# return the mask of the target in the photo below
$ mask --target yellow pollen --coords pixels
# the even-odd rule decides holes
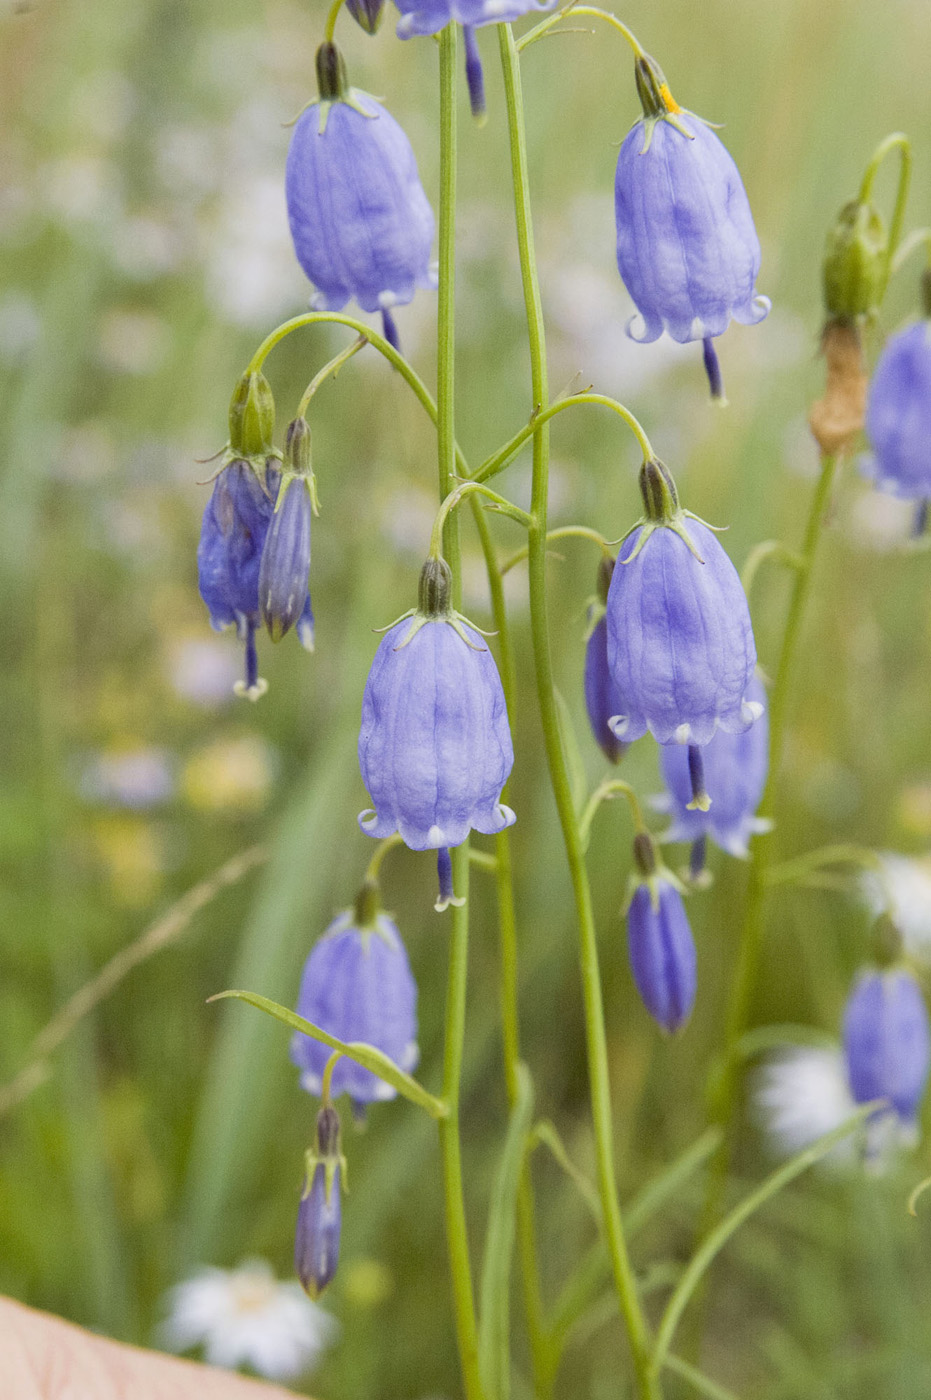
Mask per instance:
[[[668,112],[679,113],[682,109],[672,96],[667,84],[663,83],[659,89],[660,95]]]

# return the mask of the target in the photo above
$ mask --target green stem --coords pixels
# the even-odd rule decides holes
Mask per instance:
[[[762,951],[764,903],[772,857],[772,833],[764,831],[752,840],[746,907],[725,1026],[722,1075],[713,1118],[726,1131],[720,1149],[712,1165],[700,1227],[701,1236],[713,1228],[720,1217],[733,1150],[733,1125],[741,1079],[740,1043],[746,1031]],[[769,774],[759,810],[759,817],[771,820],[778,791],[786,721],[800,635],[811,587],[815,559],[836,471],[837,457],[824,455],[806,526],[802,549],[794,572],[785,632],[770,700]]]
[[[612,13],[595,7],[570,3],[551,15],[522,37],[515,46],[519,52],[541,38],[563,19],[569,17],[592,17],[601,19],[612,27],[622,35],[633,51],[635,58],[644,57],[644,51],[632,31]]]
[[[480,495],[493,502],[493,508],[502,514],[527,528],[531,526],[531,517],[524,511],[491,489],[475,481],[468,481],[456,487],[443,501],[435,517],[431,535],[430,551],[431,557],[436,558],[443,552],[442,539],[445,533],[447,523],[453,513],[467,496],[475,497]]]
[[[505,468],[524,444],[531,438],[539,434],[540,428],[556,415],[571,407],[585,405],[599,405],[609,408],[619,416],[631,430],[639,445],[645,461],[651,460],[655,455],[648,437],[638,420],[622,403],[608,396],[587,391],[557,401],[546,406],[538,404],[529,423],[519,430],[509,442],[490,457],[476,470],[473,480],[486,481]]]
[[[547,545],[558,539],[567,538],[582,538],[598,545],[603,554],[610,554],[610,543],[598,532],[585,526],[564,526],[547,532]],[[528,557],[529,549],[525,546],[511,556],[501,565],[500,572],[502,576],[506,574],[514,567]]]
[[[910,183],[912,160],[910,140],[903,132],[889,134],[877,147],[864,174],[859,196],[861,203],[869,202],[875,177],[882,162],[893,150],[898,150],[900,157],[899,177],[887,248],[884,260],[883,273],[877,299],[877,305],[881,301],[890,277],[894,259],[902,234]]]
[[[520,1043],[519,1022],[518,945],[510,829],[506,828],[496,836],[496,878],[501,971],[500,1000],[505,1083],[509,1106],[513,1112],[519,1094]],[[532,1178],[529,1158],[523,1162],[517,1200],[517,1236],[526,1321],[536,1400],[549,1400],[555,1375],[549,1341],[546,1331],[540,1281]],[[500,658],[502,686],[512,729],[516,712],[516,670],[503,589],[502,572],[498,566],[488,522],[477,496],[472,497],[473,516],[485,560]],[[502,801],[506,801],[506,789],[502,793]]]
[[[338,14],[345,0],[334,0],[328,13],[324,33],[324,38],[325,42],[333,42]]]
[[[580,957],[599,1191],[619,1304],[626,1325],[641,1400],[656,1400],[661,1394],[658,1378],[651,1374],[647,1330],[628,1254],[616,1189],[608,1061],[595,930],[590,891],[560,734],[552,671],[546,601],[546,574],[549,435],[545,418],[548,396],[544,327],[535,260],[519,62],[510,25],[499,26],[499,40],[506,97],[518,243],[527,320],[535,417],[531,513],[534,518],[529,537],[529,579],[532,638],[539,703],[548,763],[571,874],[579,927]]]
[[[312,379],[299,402],[296,417],[305,417],[310,403],[317,391],[326,379],[330,377],[336,378],[342,366],[346,363],[368,343],[368,336],[360,335],[357,339],[331,359]]]
[[[643,817],[642,809],[634,788],[624,780],[610,777],[603,780],[592,794],[578,822],[580,838],[583,845],[587,843],[594,818],[601,804],[609,800],[616,794],[622,794],[627,800],[630,807],[636,834],[647,830]]]
[[[468,841],[452,852],[454,889],[465,902],[452,908],[443,1074],[443,1097],[449,1112],[439,1125],[445,1210],[456,1332],[466,1400],[483,1400],[484,1393],[479,1366],[477,1322],[464,1202],[459,1113],[465,1029],[469,926],[468,890],[470,869]],[[456,107],[457,28],[449,23],[440,37],[440,163],[437,411],[438,489],[441,503],[453,488],[456,463],[454,381],[455,221],[457,144]],[[444,529],[443,552],[452,573],[455,605],[461,601],[461,558],[458,518],[451,518]]]

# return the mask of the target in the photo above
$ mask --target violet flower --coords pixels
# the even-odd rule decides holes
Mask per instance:
[[[624,702],[616,686],[608,663],[607,642],[607,625],[605,611],[608,590],[615,563],[613,558],[605,556],[599,568],[598,581],[598,598],[589,608],[589,625],[594,620],[586,645],[584,669],[584,689],[587,713],[593,736],[611,763],[618,763],[629,746],[618,738],[610,726],[609,720],[624,710]]]
[[[449,568],[444,561],[432,559],[423,567],[418,611],[394,624],[380,642],[364,691],[358,749],[360,768],[374,808],[359,815],[360,827],[371,836],[381,839],[398,831],[409,849],[447,849],[462,844],[471,830],[494,835],[515,820],[514,813],[499,800],[514,760],[504,696],[495,661],[480,634],[451,609]]]
[[[880,356],[869,388],[866,415],[866,430],[874,453],[863,461],[864,470],[884,492],[910,500],[923,501],[931,496],[931,318],[922,320],[889,338]]]
[[[397,337],[389,309],[411,301],[417,288],[436,288],[437,282],[430,260],[435,225],[433,214],[421,185],[413,151],[401,127],[375,99],[348,86],[341,57],[333,44],[323,44],[316,55],[320,95],[301,115],[294,126],[286,165],[286,193],[289,221],[297,259],[318,290],[311,303],[322,310],[339,311],[353,297],[366,312],[382,311],[387,338],[395,344]]]
[[[887,1099],[904,1132],[913,1138],[917,1132],[917,1113],[925,1088],[931,1055],[928,1015],[919,985],[909,970],[899,965],[883,969],[869,968],[861,973],[848,999],[844,1015],[844,1046],[851,1088],[855,1102],[861,1104],[876,1099]]]
[[[768,770],[769,738],[765,688],[757,677],[753,675],[745,693],[748,701],[761,707],[762,714],[746,731],[734,734],[718,729],[702,751],[705,788],[710,799],[710,807],[705,812],[693,806],[693,782],[686,748],[670,743],[661,748],[661,770],[668,793],[662,807],[673,815],[673,823],[663,840],[695,843],[709,838],[721,849],[732,856],[747,857],[750,835],[769,829],[769,823],[755,816],[765,786]],[[704,863],[698,861],[696,852],[695,864],[699,870]]]
[[[665,331],[680,344],[701,339],[713,397],[723,398],[723,387],[713,343],[733,319],[748,326],[763,320],[771,306],[767,298],[756,295],[755,285],[760,266],[760,248],[744,187],[735,163],[713,130],[697,116],[680,108],[672,98],[660,68],[644,53],[636,61],[636,78],[644,114],[625,137],[618,158],[615,185],[618,269],[639,313],[626,327],[633,340],[653,342]]]
[[[661,744],[676,743],[696,748],[708,744],[719,728],[731,733],[743,733],[762,712],[761,704],[747,697],[757,659],[746,597],[736,571],[710,527],[680,509],[674,483],[666,468],[655,459],[642,467],[640,483],[647,514],[629,535],[614,570],[607,601],[608,660],[613,680],[625,704],[624,712],[609,721],[617,738],[630,742],[649,730]]]
[[[411,1071],[418,1061],[416,1005],[417,991],[406,952],[395,923],[381,911],[366,913],[358,907],[339,914],[313,948],[304,966],[296,1009],[299,1015],[344,1042],[363,1042],[380,1050],[403,1071]],[[395,1097],[397,1090],[369,1070],[343,1056],[333,1068],[330,1090],[333,1098],[347,1092],[356,1108]],[[291,1039],[291,1060],[301,1071],[301,1086],[311,1094],[321,1093],[323,1071],[332,1051],[325,1045],[297,1031]]]
[[[338,1265],[341,1227],[341,1192],[346,1162],[341,1153],[339,1117],[335,1109],[328,1103],[322,1106],[317,1119],[315,1147],[306,1153],[304,1186],[299,1206],[295,1236],[295,1269],[306,1292],[315,1301],[333,1279]]]
[[[693,1009],[697,987],[697,977],[695,945],[677,881],[657,860],[654,842],[642,831],[635,839],[634,852],[639,875],[634,877],[634,888],[627,912],[628,949],[633,977],[646,1009],[665,1031],[673,1034],[685,1025]]]

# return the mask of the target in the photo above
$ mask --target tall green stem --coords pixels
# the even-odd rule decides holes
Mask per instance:
[[[745,914],[725,1028],[722,1077],[714,1113],[715,1121],[726,1130],[709,1175],[709,1184],[701,1220],[701,1236],[713,1228],[720,1217],[733,1148],[733,1124],[740,1084],[741,1063],[738,1048],[746,1029],[762,951],[767,874],[772,861],[772,834],[762,832],[752,842]],[[760,817],[772,819],[776,804],[787,716],[800,634],[811,588],[815,560],[837,467],[837,457],[824,454],[818,481],[811,503],[801,553],[796,562],[784,635],[770,700],[769,771],[759,810]],[[695,1326],[700,1330],[700,1308]]]
[[[465,1028],[469,922],[468,888],[469,857],[467,841],[452,853],[454,887],[465,903],[452,908],[448,986],[446,1002],[443,1095],[450,1112],[439,1124],[446,1222],[458,1349],[467,1400],[482,1400],[483,1390],[479,1369],[476,1316],[463,1193],[459,1109]],[[437,422],[439,499],[442,503],[452,488],[456,461],[454,395],[455,216],[456,200],[457,122],[456,99],[457,28],[450,23],[440,38],[440,162]],[[461,559],[458,516],[447,520],[443,541],[444,555],[452,572],[456,605],[461,598]]]
[[[561,740],[552,671],[546,604],[546,554],[549,452],[549,430],[545,422],[534,432],[531,512],[534,519],[529,532],[529,576],[531,627],[540,710],[548,764],[571,874],[577,914],[593,1126],[597,1159],[599,1190],[616,1288],[630,1343],[640,1396],[645,1400],[657,1400],[661,1393],[658,1379],[651,1373],[648,1335],[628,1254],[616,1189],[608,1061],[596,938],[590,890]],[[544,327],[535,261],[519,59],[510,26],[500,25],[499,36],[507,106],[518,243],[528,328],[534,410],[541,412],[547,408],[548,392]]]

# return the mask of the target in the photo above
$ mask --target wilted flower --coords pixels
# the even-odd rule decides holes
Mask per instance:
[[[864,459],[864,471],[882,491],[910,500],[923,500],[931,496],[931,318],[922,320],[889,338],[881,354],[869,386],[866,416],[866,430],[874,453]]]
[[[312,949],[304,968],[297,1004],[298,1014],[342,1041],[371,1044],[406,1072],[414,1068],[418,1060],[416,1007],[417,991],[403,943],[394,922],[380,910],[368,915],[359,908],[340,913]],[[330,1090],[333,1098],[347,1092],[355,1105],[394,1098],[397,1091],[371,1071],[342,1056],[333,1069]],[[313,1095],[321,1094],[323,1072],[331,1053],[327,1046],[297,1031],[291,1039],[291,1059],[301,1072],[301,1086]]]
[[[306,1373],[333,1339],[338,1328],[332,1316],[306,1298],[297,1282],[279,1283],[263,1260],[248,1260],[231,1272],[208,1267],[171,1290],[168,1296],[170,1312],[161,1330],[162,1343],[170,1350],[181,1352],[201,1346],[206,1363],[231,1369],[246,1366],[269,1380],[290,1381]]]
[[[928,1015],[918,983],[909,971],[900,965],[883,969],[869,968],[862,972],[854,986],[845,1008],[843,1034],[849,1079],[854,1099],[859,1105],[877,1099],[886,1099],[899,1120],[901,1130],[914,1141],[917,1131],[917,1112],[925,1087],[931,1056]]]
[[[696,842],[707,836],[728,854],[745,858],[749,838],[753,833],[768,830],[769,823],[755,816],[766,783],[769,739],[765,689],[755,675],[747,686],[746,699],[761,706],[762,714],[746,731],[734,734],[719,729],[702,751],[705,788],[710,799],[710,807],[705,812],[693,806],[693,785],[687,750],[673,743],[661,748],[661,770],[669,796],[664,806],[673,814],[673,823],[663,840]]]
[[[341,1190],[346,1164],[341,1152],[339,1116],[331,1104],[323,1104],[318,1115],[315,1146],[306,1153],[305,1180],[299,1207],[295,1236],[295,1269],[306,1292],[315,1301],[333,1279],[338,1265],[341,1227]]]
[[[768,313],[770,302],[754,293],[760,265],[760,249],[744,187],[731,156],[707,123],[676,105],[656,61],[641,53],[636,60],[635,73],[644,113],[625,138],[618,157],[615,186],[618,268],[639,312],[627,329],[636,341],[654,341],[666,330],[676,342],[702,340],[713,396],[724,397],[711,338],[722,335],[732,318],[744,324],[756,324]]]
[[[514,760],[503,689],[493,657],[478,633],[450,607],[450,571],[443,560],[430,559],[422,570],[418,611],[394,624],[382,639],[365,685],[358,762],[375,809],[360,814],[361,829],[380,839],[398,831],[411,850],[440,849],[460,845],[472,829],[494,835],[515,820],[514,813],[499,800]]]
[[[316,58],[321,96],[302,113],[294,128],[287,160],[286,191],[289,219],[297,260],[318,290],[313,305],[337,312],[353,297],[365,311],[382,311],[389,340],[395,337],[389,308],[412,301],[416,287],[436,288],[436,276],[429,266],[435,219],[419,180],[415,156],[402,129],[377,100],[348,86],[341,58],[332,44],[323,44]]]
[[[655,845],[649,836],[642,832],[635,838],[634,853],[638,874],[633,877],[634,888],[627,912],[628,949],[634,980],[647,1010],[663,1029],[671,1033],[682,1029],[692,1012],[697,988],[697,978],[695,945],[677,881],[657,860]]]
[[[640,482],[647,515],[630,536],[614,570],[607,601],[608,663],[626,711],[610,721],[616,736],[630,742],[650,730],[659,742],[696,746],[707,745],[719,727],[732,734],[746,730],[761,713],[760,703],[746,698],[757,658],[746,598],[736,570],[709,527],[680,509],[673,481],[663,464],[653,460],[642,467]]]
[[[610,556],[605,556],[599,569],[598,582],[599,599],[589,609],[589,623],[595,620],[586,644],[584,675],[584,686],[587,714],[594,737],[608,759],[617,764],[629,746],[619,740],[609,725],[609,720],[624,710],[624,702],[616,687],[608,662],[605,607],[608,589],[615,562]]]

